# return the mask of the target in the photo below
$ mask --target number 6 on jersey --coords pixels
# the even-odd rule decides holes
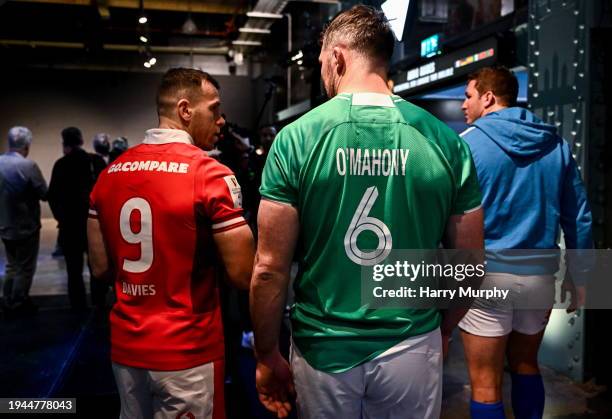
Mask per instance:
[[[378,191],[375,186],[371,186],[365,192],[359,204],[344,238],[344,245],[347,256],[352,261],[363,266],[372,266],[384,260],[389,254],[392,248],[392,237],[389,228],[385,225],[383,221],[368,215],[378,196]],[[371,251],[363,251],[358,248],[357,243],[357,237],[365,231],[369,231],[375,234],[378,239],[378,244],[376,249]]]
[[[148,202],[142,198],[134,197],[125,202],[121,209],[119,222],[121,235],[126,242],[132,244],[139,244],[141,252],[140,258],[136,260],[124,259],[122,267],[124,271],[132,273],[142,273],[148,270],[151,266],[153,262],[152,222],[152,213],[151,208]],[[133,232],[130,222],[131,213],[136,209],[140,214],[140,232]]]

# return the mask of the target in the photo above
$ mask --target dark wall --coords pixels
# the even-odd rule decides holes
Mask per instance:
[[[460,133],[469,127],[465,122],[464,116],[461,108],[462,104],[461,100],[449,100],[412,100],[413,103],[425,109],[439,119],[451,127],[455,132]]]
[[[16,71],[1,71],[0,77],[0,152],[7,150],[6,135],[9,128],[15,125],[24,125],[32,130],[34,138],[30,157],[38,163],[48,182],[53,164],[62,154],[60,133],[63,128],[71,125],[79,127],[83,132],[86,150],[92,150],[91,140],[97,132],[108,132],[112,138],[126,136],[132,146],[142,140],[145,130],[156,126],[155,93],[161,73],[129,73],[68,70],[29,69]],[[215,76],[221,85],[222,108],[229,121],[249,128],[254,117],[251,82],[248,77],[226,76]],[[42,216],[51,216],[45,205]]]

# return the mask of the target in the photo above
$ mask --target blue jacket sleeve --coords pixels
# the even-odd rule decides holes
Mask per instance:
[[[585,189],[575,161],[570,155],[568,166],[566,170],[563,184],[560,209],[560,222],[564,233],[566,246],[567,249],[593,249],[592,222],[592,217]]]
[[[564,179],[560,207],[560,223],[564,233],[566,248],[566,262],[574,282],[578,285],[584,284],[588,279],[595,266],[595,253],[591,250],[593,246],[592,225],[592,215],[588,204],[587,195],[576,162],[568,151],[569,160]]]

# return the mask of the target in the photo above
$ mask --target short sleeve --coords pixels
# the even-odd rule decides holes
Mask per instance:
[[[292,137],[289,130],[284,129],[277,136],[268,155],[262,176],[260,191],[261,196],[270,200],[296,205],[298,201],[298,185],[299,165],[296,164],[297,156]]]
[[[98,219],[97,199],[97,195],[98,187],[96,186],[100,183],[96,183],[89,197],[89,208],[88,217],[94,219]]]
[[[235,176],[231,170],[225,166],[211,159],[201,165],[197,174],[196,189],[196,195],[201,204],[203,215],[209,220],[213,233],[218,233],[231,230],[246,224],[243,214],[242,203],[242,193],[241,188]]]
[[[457,160],[453,166],[455,173],[457,192],[454,204],[452,210],[452,215],[458,215],[468,213],[477,209],[481,206],[482,197],[476,169],[472,157],[469,147],[465,141],[458,137],[458,145],[457,149],[458,153]]]

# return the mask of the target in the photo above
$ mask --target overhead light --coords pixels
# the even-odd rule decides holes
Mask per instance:
[[[182,27],[182,32],[186,34],[192,34],[196,33],[198,29],[190,14],[189,14],[187,18]]]
[[[149,68],[151,67],[151,65],[149,61],[145,61],[144,63],[144,67]]]
[[[151,66],[156,64],[157,61],[155,57],[153,57],[148,61]]]
[[[300,50],[297,54],[291,57],[291,60],[294,61],[301,60],[299,59],[303,58],[303,52]]]
[[[262,34],[270,34],[271,32],[271,30],[267,29],[251,28],[243,27],[244,28],[239,28],[239,31],[243,33]]]
[[[301,66],[303,64],[303,60],[299,60],[298,62],[297,60],[297,64]]]
[[[235,40],[231,42],[235,45],[248,46],[261,46],[262,44],[261,42],[257,41],[236,40]]]
[[[148,42],[148,38],[147,38],[144,36],[140,36],[139,38],[141,42],[146,43]]]
[[[236,52],[234,56],[234,62],[238,65],[242,65],[244,62],[244,57],[243,53],[239,52]]]
[[[141,24],[146,24],[148,20],[144,12],[144,0],[139,0],[139,17],[138,22]]]
[[[270,19],[282,19],[284,15],[280,14],[271,13],[259,12],[247,12],[247,17],[255,18]]]

